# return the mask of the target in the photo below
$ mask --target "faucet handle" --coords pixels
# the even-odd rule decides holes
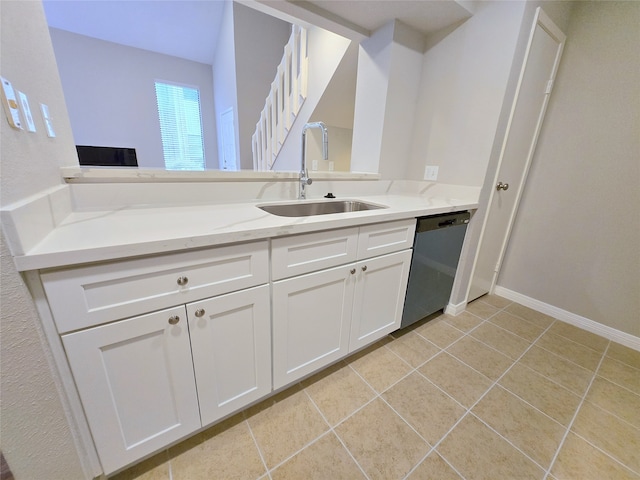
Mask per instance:
[[[305,176],[304,176],[300,178],[301,182],[305,184],[306,185],[310,185],[314,182],[313,181],[312,179]]]

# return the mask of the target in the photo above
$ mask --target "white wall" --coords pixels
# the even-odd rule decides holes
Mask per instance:
[[[194,86],[199,88],[204,138],[205,156],[208,168],[217,168],[217,149],[213,92],[213,81],[211,66],[149,51],[121,45],[51,28],[51,34],[76,144],[80,145],[109,146],[135,148],[139,166],[143,168],[164,168],[164,161],[158,116],[154,82],[158,80]]]
[[[331,171],[330,162],[333,162],[333,171],[349,172],[352,144],[352,138],[353,130],[349,128],[342,128],[331,125],[327,125],[329,143],[328,144],[328,160],[323,160],[322,139],[322,134],[320,129],[312,129],[307,131],[306,158],[309,171]],[[313,161],[317,160],[317,168],[313,170]]]
[[[640,336],[640,216],[637,211],[640,204],[640,94],[640,57],[637,50],[640,43],[640,2],[578,2],[574,8],[567,33],[567,40],[556,82],[498,282],[500,286],[635,336]]]
[[[353,140],[351,166],[352,171],[376,173],[379,171],[380,158],[384,128],[384,120],[393,45],[394,22],[389,22],[374,33],[360,44],[358,60],[358,70],[356,82],[356,87]]]
[[[16,271],[5,243],[3,234],[0,259],[0,302],[2,306],[0,321],[0,350],[2,370],[0,388],[2,395],[0,410],[1,448],[16,479],[79,479],[85,477],[75,448],[73,436],[58,394],[57,379],[50,365],[50,352],[42,340],[40,323],[31,298],[20,276]],[[0,20],[0,55],[2,59],[2,75],[11,81],[15,87],[28,95],[37,130],[35,134],[12,129],[3,117],[0,122],[1,168],[0,189],[2,193],[1,202],[3,206],[62,183],[58,167],[78,164],[60,80],[41,2],[2,2]],[[57,138],[47,138],[38,108],[40,102],[48,104]]]
[[[253,169],[252,138],[272,82],[275,78],[277,68],[283,56],[284,48],[288,41],[291,33],[291,24],[238,3],[233,3],[236,81],[238,99],[238,128],[240,165],[242,169]]]
[[[212,68],[213,72],[215,116],[217,120],[217,138],[222,139],[221,124],[219,120],[224,112],[230,109],[233,111],[235,133],[234,133],[236,146],[238,145],[238,119],[237,115],[238,109],[236,82],[235,52],[234,37],[233,6],[232,2],[225,2],[216,49],[214,63]],[[218,143],[218,158],[223,159],[222,142]],[[236,147],[236,166],[239,166],[239,153]],[[220,168],[223,166],[219,165],[214,168]]]
[[[311,27],[308,31],[308,95],[298,114],[290,130],[289,135],[278,155],[273,170],[284,171],[299,171],[301,162],[301,134],[303,126],[308,120],[315,109],[332,77],[349,46],[350,40],[318,27]]]
[[[416,100],[419,96],[422,65],[424,40],[422,35],[397,20],[394,25],[390,72],[388,83],[384,120],[384,126],[378,171],[383,179],[409,179],[408,172],[408,161],[410,157],[414,119],[416,115],[417,104]],[[360,124],[353,127],[360,128]]]
[[[418,180],[423,179],[426,165],[439,165],[438,181],[444,183],[477,186],[482,185],[489,160],[511,69],[525,4],[520,2],[481,2],[473,16],[447,36],[429,48],[424,55],[422,77],[416,117],[413,126],[413,140],[407,178]]]

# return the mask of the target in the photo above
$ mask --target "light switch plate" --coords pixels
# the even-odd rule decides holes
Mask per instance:
[[[437,180],[439,167],[437,166],[427,165],[425,168],[425,172],[424,179],[426,180],[435,181]]]
[[[0,79],[2,86],[1,93],[2,91],[2,102],[4,106],[8,122],[14,128],[22,130],[23,128],[18,107],[18,103],[15,92],[11,83],[3,77],[0,77]]]
[[[36,132],[36,128],[30,108],[27,96],[24,92],[18,91],[18,95],[22,109],[23,114],[26,120],[27,128],[28,132]]]
[[[54,138],[56,135],[54,130],[50,119],[48,106],[45,104],[40,104],[40,106],[45,125],[47,130],[47,134],[49,138]]]

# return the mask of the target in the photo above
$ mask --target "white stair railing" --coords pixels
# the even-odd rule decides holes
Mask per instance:
[[[277,72],[266,100],[254,133],[252,137],[252,146],[254,170],[261,171],[266,171],[270,170],[307,95],[307,77],[308,69],[307,46],[307,32],[305,28],[292,24],[292,33],[284,49],[282,60],[277,68]]]

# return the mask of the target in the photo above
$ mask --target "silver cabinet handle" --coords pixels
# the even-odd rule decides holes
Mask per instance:
[[[356,269],[354,268],[353,267],[350,271],[350,272],[352,275],[356,273]]]
[[[498,191],[502,190],[504,191],[508,190],[510,184],[506,183],[499,182],[496,186],[496,190]]]
[[[361,271],[366,271],[367,270],[367,266],[366,265],[361,268],[363,270]]]
[[[201,317],[205,314],[205,310],[201,308],[195,311],[195,316],[197,317]]]
[[[181,286],[183,286],[187,285],[188,281],[188,277],[184,276],[180,276],[177,280],[177,284]]]
[[[179,316],[175,315],[169,318],[168,323],[172,325],[176,325],[180,320]]]

